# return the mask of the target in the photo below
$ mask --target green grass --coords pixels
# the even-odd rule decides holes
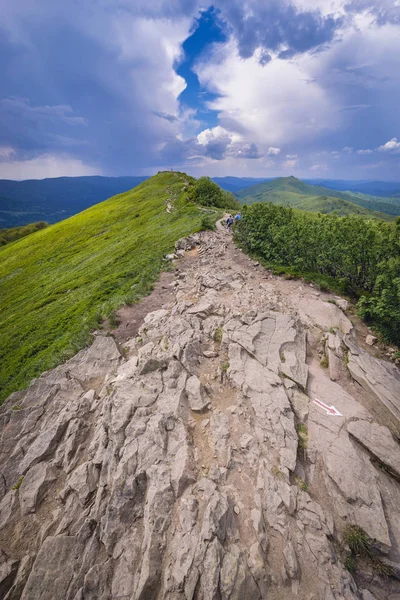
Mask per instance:
[[[361,527],[354,525],[348,525],[344,532],[344,541],[349,547],[352,553],[356,556],[370,556],[372,548],[373,541],[366,533]]]
[[[163,267],[163,256],[172,250],[175,240],[201,229],[202,213],[194,204],[186,200],[187,191],[193,180],[182,173],[165,172],[157,175],[130,191],[113,197],[66,220],[30,235],[0,249],[0,326],[2,342],[0,348],[0,401],[4,400],[11,392],[26,387],[31,379],[72,356],[91,340],[90,332],[123,303],[133,303],[149,292]],[[169,213],[165,211],[167,198],[172,199],[174,210]]]
[[[295,476],[295,482],[298,487],[303,491],[307,492],[308,490],[308,486],[306,482],[299,477],[297,476]]]
[[[308,446],[308,430],[307,426],[303,423],[299,423],[296,425],[296,429],[298,437],[298,444],[301,449],[306,450]]]

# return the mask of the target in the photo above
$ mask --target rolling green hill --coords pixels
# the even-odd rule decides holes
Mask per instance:
[[[354,197],[343,192],[334,191],[318,186],[309,185],[293,177],[279,178],[240,190],[237,195],[243,204],[252,204],[256,202],[270,202],[312,212],[319,212],[325,214],[336,212],[340,216],[352,214],[374,219],[393,220],[393,212],[386,214],[382,207],[380,211],[372,210],[365,205],[367,201],[365,197]],[[400,215],[400,205],[396,213]],[[389,208],[393,210],[393,204]]]
[[[91,330],[100,324],[104,317],[125,302],[134,302],[150,290],[163,265],[163,256],[173,249],[174,242],[181,237],[200,229],[204,212],[186,198],[195,180],[181,173],[165,172],[152,177],[134,189],[111,198],[72,217],[0,248],[0,326],[2,342],[0,346],[0,401],[13,391],[22,388],[34,377],[73,355],[89,341]],[[166,212],[167,199],[173,204],[172,212]]]

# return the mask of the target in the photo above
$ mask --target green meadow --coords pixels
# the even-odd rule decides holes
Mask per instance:
[[[150,291],[164,264],[163,256],[172,250],[176,240],[200,229],[204,212],[186,198],[194,180],[181,173],[165,172],[157,175],[130,191],[117,195],[70,218],[0,248],[0,402],[12,392],[27,386],[31,379],[72,356],[91,340],[90,332],[101,324],[103,319],[124,303],[134,303]],[[170,213],[166,212],[167,200],[172,201],[173,209]]]

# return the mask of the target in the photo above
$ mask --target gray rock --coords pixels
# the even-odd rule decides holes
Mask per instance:
[[[206,409],[209,402],[209,398],[204,389],[199,379],[193,374],[186,382],[186,389],[185,387],[187,393],[189,406],[193,411],[200,412],[204,411]]]
[[[346,337],[345,342],[350,351],[349,356],[348,368],[352,376],[374,399],[377,403],[381,413],[390,423],[395,429],[396,433],[400,438],[400,371],[396,366],[389,362],[380,360],[372,356],[357,346],[350,340]]]
[[[218,357],[218,352],[214,351],[204,351],[203,354],[206,358],[214,358]]]
[[[19,565],[19,561],[15,560],[8,560],[0,565],[0,594],[1,598],[5,598],[5,596],[10,589],[13,583]]]
[[[80,502],[83,507],[85,505],[90,496],[96,489],[99,477],[99,471],[94,464],[90,462],[85,462],[72,472],[72,473],[68,479],[67,483],[70,489],[77,493]]]
[[[54,600],[55,594],[60,598],[66,598],[69,587],[77,570],[82,557],[82,546],[75,537],[67,536],[60,536],[58,537],[47,537],[44,542],[34,563],[32,570],[22,593],[21,600]]]
[[[389,471],[396,477],[400,479],[400,446],[393,438],[388,428],[381,426],[376,423],[370,423],[366,421],[358,420],[349,422],[347,426],[347,431],[375,457],[388,468]]]
[[[346,434],[342,432],[327,449],[324,458],[327,474],[336,483],[335,492],[332,488],[332,500],[337,502],[338,513],[346,512],[349,517],[350,522],[354,522],[361,527],[371,538],[376,540],[381,549],[387,551],[391,546],[390,537],[374,468],[365,455],[357,451]],[[358,485],[353,485],[356,480]],[[342,496],[337,496],[339,491]]]
[[[187,310],[187,314],[192,315],[196,315],[201,317],[204,318],[214,313],[215,309],[213,303],[207,302],[201,302],[199,303],[194,305]]]
[[[25,476],[19,489],[19,497],[21,514],[25,515],[36,511],[38,507],[53,481],[57,478],[57,471],[46,463],[39,463],[30,469]]]
[[[338,381],[340,378],[340,370],[341,362],[340,360],[335,353],[331,348],[328,348],[327,351],[328,360],[329,364],[329,375],[331,380],[334,381]]]
[[[375,345],[378,341],[378,338],[372,335],[367,335],[365,340],[367,344],[371,346]]]

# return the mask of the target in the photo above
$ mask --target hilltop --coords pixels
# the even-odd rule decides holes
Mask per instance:
[[[148,292],[163,266],[163,257],[170,251],[178,238],[201,229],[205,209],[200,209],[187,198],[195,188],[195,180],[181,173],[165,172],[152,177],[134,189],[111,198],[59,223],[32,234],[0,249],[0,328],[3,336],[0,351],[0,400],[16,389],[23,387],[34,377],[71,356],[89,341],[91,330],[100,324],[104,318],[123,303],[132,303]]]
[[[400,215],[400,204],[380,202],[375,197],[372,211],[365,195],[352,195],[319,186],[310,185],[292,176],[291,177],[279,178],[242,189],[236,193],[241,202],[245,204],[252,204],[258,202],[270,202],[312,212],[318,212],[326,214],[335,212],[341,216],[352,214],[374,219],[391,220],[392,216]],[[379,211],[375,210],[378,205]]]

